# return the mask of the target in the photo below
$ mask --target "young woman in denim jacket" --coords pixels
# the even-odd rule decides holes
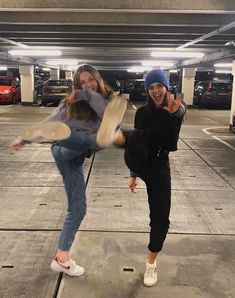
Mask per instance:
[[[25,135],[32,133],[39,128],[47,133],[50,129],[58,136],[58,131],[64,129],[62,123],[66,124],[69,130],[69,134],[67,138],[53,143],[51,150],[57,166],[62,176],[68,202],[68,208],[63,227],[59,238],[58,249],[51,264],[52,269],[59,272],[64,272],[72,276],[81,276],[84,272],[84,268],[76,264],[70,257],[70,250],[79,227],[86,213],[86,205],[85,182],[83,170],[83,165],[85,158],[101,149],[96,143],[96,134],[100,124],[104,111],[109,100],[113,97],[114,93],[110,87],[104,82],[97,70],[90,65],[81,65],[76,71],[74,75],[74,90],[71,95],[64,99],[49,117],[48,117],[40,124],[35,127],[26,129]],[[11,144],[12,148],[17,150],[29,142],[24,139],[19,139]],[[40,143],[47,142],[47,140],[41,139]]]

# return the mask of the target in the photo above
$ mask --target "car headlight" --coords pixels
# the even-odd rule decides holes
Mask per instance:
[[[12,91],[8,89],[4,91],[3,94],[8,94]]]

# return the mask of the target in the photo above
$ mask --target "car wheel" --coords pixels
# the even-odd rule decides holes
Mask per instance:
[[[15,94],[12,95],[11,104],[16,104],[16,101]]]
[[[201,96],[198,101],[198,104],[199,108],[204,108],[205,106],[201,98]]]
[[[47,106],[47,100],[44,98],[42,98],[41,101],[41,105],[43,106]]]

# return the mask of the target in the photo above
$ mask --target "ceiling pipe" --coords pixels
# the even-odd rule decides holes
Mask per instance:
[[[202,41],[210,37],[218,34],[228,30],[234,27],[235,27],[235,21],[234,21],[222,27],[200,37],[196,39],[186,43],[185,44],[180,46],[174,49],[177,50],[182,49],[197,43]]]
[[[24,44],[17,42],[11,40],[6,38],[0,37],[0,40],[7,43],[15,45],[19,47],[23,48],[27,49],[25,48],[30,48],[30,47]]]

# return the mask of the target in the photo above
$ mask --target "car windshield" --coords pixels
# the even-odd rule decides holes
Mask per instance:
[[[11,86],[12,85],[12,81],[8,79],[0,79],[0,86]]]
[[[135,88],[140,88],[144,89],[144,82],[140,81],[136,81],[135,84]]]
[[[51,80],[47,82],[46,85],[47,86],[69,86],[69,82],[68,81],[56,80]]]
[[[230,83],[213,83],[212,88],[214,90],[218,92],[230,92],[232,89],[232,84]]]

